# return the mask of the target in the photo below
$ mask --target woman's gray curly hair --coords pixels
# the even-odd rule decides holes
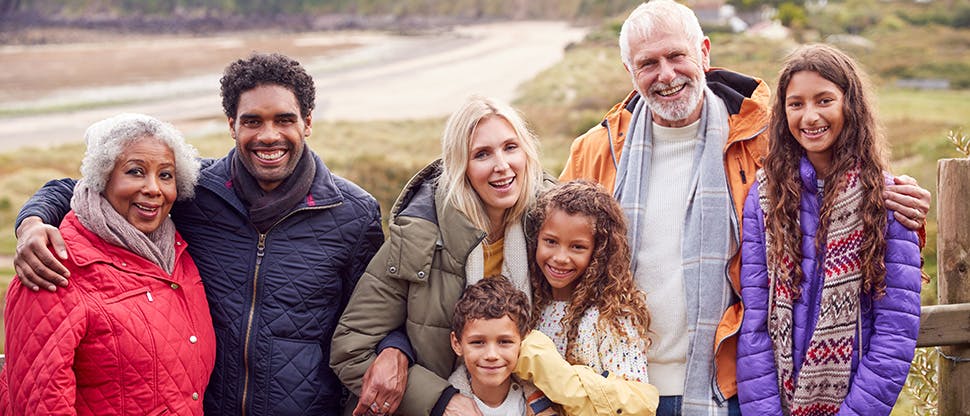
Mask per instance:
[[[85,132],[87,147],[81,166],[82,178],[92,190],[102,193],[118,158],[129,144],[141,138],[152,137],[161,141],[172,150],[175,162],[175,172],[178,200],[188,199],[194,197],[194,189],[199,177],[200,163],[197,159],[198,151],[185,141],[181,133],[172,125],[147,115],[131,113],[123,113],[94,123]]]

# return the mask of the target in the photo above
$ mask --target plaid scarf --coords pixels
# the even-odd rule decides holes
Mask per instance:
[[[793,286],[780,277],[791,274],[797,260],[787,257],[775,259],[769,254],[767,261],[770,290],[768,332],[772,339],[783,411],[788,415],[796,416],[809,415],[816,416],[837,414],[849,388],[853,347],[860,304],[859,298],[862,278],[859,248],[863,235],[863,223],[859,213],[864,193],[859,178],[859,168],[855,167],[836,185],[837,199],[830,218],[831,223],[825,238],[823,267],[824,277],[818,320],[813,332],[799,374],[795,376],[793,366]],[[767,220],[770,205],[766,193],[766,174],[761,169],[756,176],[759,182],[759,202]],[[766,232],[765,239],[766,247],[771,247],[774,236]],[[804,275],[803,279],[814,278]]]
[[[684,221],[682,242],[684,287],[687,311],[689,344],[682,412],[687,415],[727,415],[727,407],[720,404],[726,400],[716,388],[714,362],[715,332],[724,311],[739,299],[732,292],[726,266],[738,247],[738,226],[724,171],[723,152],[728,135],[728,114],[724,102],[706,87],[704,101],[691,175],[686,218],[670,218],[671,221]],[[621,204],[630,225],[629,241],[633,255],[632,272],[637,275],[636,253],[640,248],[641,229],[646,207],[646,183],[650,170],[653,144],[651,114],[643,99],[634,107],[629,134],[621,154],[614,196]]]

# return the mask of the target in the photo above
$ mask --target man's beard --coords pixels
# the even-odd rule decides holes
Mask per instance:
[[[648,95],[641,93],[651,111],[664,120],[671,121],[679,121],[687,119],[696,109],[703,98],[705,80],[702,74],[699,80],[694,80],[684,75],[678,75],[674,80],[669,83],[663,83],[657,82],[651,85]],[[655,95],[658,91],[668,89],[672,86],[678,86],[684,84],[683,88],[688,89],[688,95],[674,101],[661,100]]]

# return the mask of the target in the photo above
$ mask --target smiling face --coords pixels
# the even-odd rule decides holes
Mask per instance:
[[[546,280],[551,287],[552,295],[555,300],[569,300],[590,263],[595,241],[593,233],[593,219],[586,215],[579,214],[571,215],[560,209],[552,208],[549,212],[538,232],[535,259]]]
[[[474,393],[486,403],[500,398],[505,399],[511,384],[511,375],[517,363],[522,339],[517,324],[508,316],[496,319],[473,319],[466,322],[459,341],[454,332],[451,333],[451,344],[454,351],[463,360],[471,378],[471,386]]]
[[[127,145],[117,159],[106,184],[103,194],[113,208],[128,222],[144,234],[154,232],[168,215],[173,203],[177,197],[174,154],[170,148],[158,139],[147,137],[138,139]]]
[[[844,98],[842,90],[835,84],[813,71],[801,71],[792,75],[786,89],[785,98],[785,110],[789,131],[805,151],[808,158],[821,177],[827,174],[832,160],[832,147],[841,133],[844,122],[843,104]]]
[[[645,100],[653,115],[654,122],[665,127],[682,127],[690,124],[699,119],[705,84],[704,72],[709,68],[709,58],[710,44],[709,39],[704,38],[699,51],[698,45],[690,44],[683,33],[677,34],[659,29],[652,36],[630,35],[630,64],[627,68],[639,93]]]
[[[259,86],[240,94],[236,117],[228,120],[231,133],[236,142],[236,149],[243,164],[247,170],[257,181],[264,191],[275,189],[281,182],[292,174],[304,151],[304,141],[311,131],[311,117],[300,118],[300,109],[295,95],[285,87],[270,84]]]
[[[473,132],[470,141],[466,178],[483,203],[491,224],[502,224],[506,210],[513,207],[520,197],[527,161],[527,157],[521,146],[521,141],[510,124],[502,117],[490,116],[480,120]]]

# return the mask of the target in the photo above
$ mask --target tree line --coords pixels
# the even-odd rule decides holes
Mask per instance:
[[[337,14],[411,16],[442,16],[464,18],[547,18],[566,19],[599,18],[620,14],[633,8],[641,0],[35,0],[28,2],[17,0],[0,0],[0,14],[9,15],[18,13],[33,14],[52,14],[65,18],[77,18],[91,16],[110,16],[117,17],[140,16],[203,16],[305,14]]]

